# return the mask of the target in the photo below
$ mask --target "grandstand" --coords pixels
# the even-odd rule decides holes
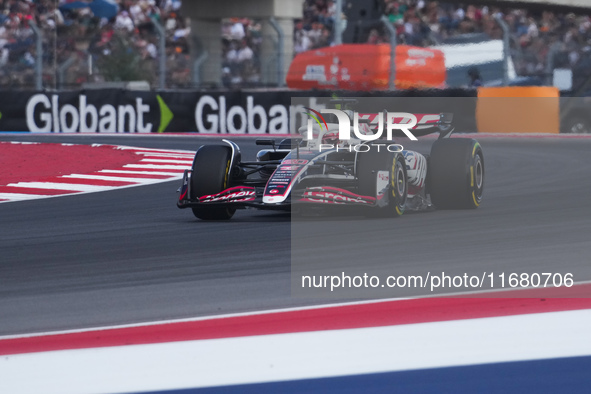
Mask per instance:
[[[47,0],[15,1],[1,0],[0,8],[0,83],[3,88],[35,88],[36,68],[40,58],[42,62],[42,88],[47,89],[72,88],[115,81],[145,80],[154,88],[195,88],[218,87],[232,88],[282,85],[286,71],[294,54],[335,44],[335,24],[341,19],[334,0],[291,0],[258,2],[256,7],[246,0],[221,0],[216,2],[169,0],[119,0],[114,14],[103,14],[92,7],[71,7],[70,0]],[[549,0],[495,1],[473,0],[472,4],[423,0],[376,0],[358,2],[344,1],[345,42],[382,43],[389,40],[386,30],[376,18],[384,14],[396,30],[398,43],[419,46],[445,46],[468,40],[499,40],[504,35],[494,16],[499,14],[510,28],[510,51],[515,74],[533,83],[548,84],[554,68],[573,70],[576,85],[588,77],[591,69],[591,20],[586,0]],[[38,51],[36,25],[41,33],[41,55]],[[163,28],[165,42],[161,48],[159,25]],[[495,83],[492,75],[483,77],[485,83]],[[470,83],[467,78],[453,84]]]
[[[389,39],[387,31],[377,20],[378,15],[385,15],[397,30],[397,43],[418,46],[430,46],[441,49],[452,47],[450,63],[455,66],[461,58],[464,71],[470,69],[466,60],[476,56],[486,57],[495,51],[500,71],[501,43],[495,45],[492,41],[503,39],[503,32],[494,16],[499,16],[508,24],[510,31],[510,48],[512,71],[524,81],[535,84],[551,83],[552,71],[557,68],[573,69],[575,77],[575,85],[588,78],[591,67],[591,18],[579,8],[587,4],[583,1],[570,1],[570,8],[561,7],[565,1],[552,2],[552,11],[540,6],[541,2],[475,1],[471,4],[455,2],[440,2],[420,0],[380,0],[376,7],[371,7],[374,2],[366,2],[368,8],[364,9],[358,7],[347,15],[346,41],[362,43],[388,43]],[[301,51],[317,48],[323,44],[317,41],[315,31],[333,23],[326,24],[327,16],[325,5],[332,3],[326,0],[306,0],[304,7],[304,17],[296,25],[296,48]],[[502,75],[489,68],[484,83],[498,83]],[[466,72],[463,80],[452,72],[451,83],[453,87],[471,83]],[[485,43],[477,47],[472,44]]]

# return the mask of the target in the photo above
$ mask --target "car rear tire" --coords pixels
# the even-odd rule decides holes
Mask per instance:
[[[481,204],[484,186],[484,159],[482,149],[479,143],[472,139],[439,139],[433,144],[429,161],[428,174],[428,190],[430,194],[432,203],[439,209],[475,209]]]
[[[192,200],[208,195],[218,194],[229,187],[231,170],[230,165],[232,157],[231,149],[227,146],[221,145],[206,145],[199,148],[195,156],[192,168],[190,196]],[[199,207],[192,207],[193,214],[198,218],[204,220],[228,220],[235,214],[235,208],[220,206],[201,206]]]

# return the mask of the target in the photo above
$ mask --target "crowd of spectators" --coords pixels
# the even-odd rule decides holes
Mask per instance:
[[[85,83],[100,83],[106,81],[148,80],[152,86],[157,86],[159,61],[159,37],[153,25],[153,20],[159,22],[166,30],[166,86],[170,88],[190,86],[192,79],[189,45],[190,30],[180,12],[181,0],[116,0],[119,9],[116,15],[110,18],[98,17],[89,7],[68,9],[68,0],[0,0],[0,87],[34,87],[35,49],[35,36],[30,22],[36,23],[43,33],[43,86],[48,87],[75,87]],[[261,24],[246,18],[230,18],[222,21],[223,64],[222,77],[226,87],[260,84],[262,63],[260,59],[261,33]]]
[[[67,9],[68,0],[0,0],[0,87],[34,87],[34,69],[36,61],[36,37],[31,24],[35,23],[43,34],[43,86],[48,87],[61,87],[78,86],[83,83],[137,79],[148,79],[154,84],[157,74],[159,54],[158,47],[158,36],[152,21],[156,19],[166,30],[166,57],[168,86],[185,85],[190,76],[188,37],[190,32],[183,19],[179,14],[181,0],[117,0],[118,12],[111,18],[99,17],[88,7]],[[100,64],[113,66],[100,68]]]
[[[334,39],[334,26],[337,14],[336,3],[332,0],[306,0],[304,3],[303,18],[295,22],[294,41],[294,51],[296,54],[305,51],[331,45]]]
[[[425,0],[382,0],[381,7],[384,14],[396,30],[398,43],[423,47],[443,44],[447,41],[464,34],[483,33],[492,39],[501,39],[504,33],[494,17],[499,14],[511,29],[511,52],[517,74],[524,76],[546,76],[549,60],[551,67],[565,67],[575,69],[591,69],[591,17],[587,15],[580,15],[551,12],[542,10],[510,9],[480,5],[467,5]],[[335,9],[333,0],[305,0],[303,19],[295,24],[294,41],[296,53],[333,44],[332,32],[335,21]],[[363,42],[377,44],[390,42],[386,30],[378,23],[368,24],[367,31],[359,36]]]
[[[189,28],[180,13],[181,0],[115,0],[118,6],[117,14],[108,19],[99,17],[89,7],[66,9],[71,0],[0,0],[0,87],[33,87],[36,58],[35,34],[31,24],[35,23],[43,33],[43,84],[47,87],[63,87],[78,86],[83,83],[115,80],[146,79],[156,87],[160,55],[158,45],[158,35],[153,24],[154,20],[160,23],[166,31],[166,85],[173,88],[190,85]],[[527,9],[511,9],[481,5],[466,5],[425,0],[380,0],[381,10],[396,30],[399,43],[418,46],[440,45],[465,34],[482,33],[493,39],[500,39],[503,33],[494,16],[500,15],[509,26],[511,33],[511,55],[518,75],[546,77],[550,68],[557,67],[591,70],[591,16]],[[260,59],[262,41],[261,23],[245,18],[230,18],[222,21],[222,79],[225,86],[230,87],[261,84],[261,76],[271,59]],[[344,29],[347,24],[346,15],[337,12],[335,0],[304,0],[303,18],[295,21],[294,40],[295,53],[332,45],[334,41],[334,28],[337,18],[341,18]],[[378,44],[390,42],[386,30],[379,22],[369,26],[361,36],[361,42]]]
[[[577,69],[588,63],[591,52],[591,19],[588,15],[580,16],[571,13],[567,14],[541,10],[537,11],[521,9],[506,9],[495,7],[452,4],[420,0],[407,0],[403,1],[385,0],[385,11],[390,21],[396,26],[400,41],[412,45],[425,46],[444,43],[449,39],[463,34],[484,33],[492,39],[500,39],[503,35],[502,29],[496,21],[495,16],[499,16],[508,24],[511,34],[511,53],[518,75],[545,77],[549,67],[563,67]]]
[[[247,18],[230,18],[222,21],[222,82],[225,87],[256,85],[261,82],[261,73],[262,63],[260,58],[261,46],[263,40],[261,32],[262,27],[260,23]]]

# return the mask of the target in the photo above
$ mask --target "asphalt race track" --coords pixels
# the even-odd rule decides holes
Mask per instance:
[[[180,210],[175,206],[177,181],[155,185],[82,195],[0,204],[0,335],[71,329],[259,310],[328,302],[324,299],[290,297],[291,226],[289,214],[249,210],[239,211],[231,221],[219,223],[197,221],[189,210]],[[513,272],[572,272],[576,282],[591,281],[591,220],[588,215],[591,211],[591,138],[502,138],[479,138],[485,154],[486,178],[484,202],[477,211],[439,211],[406,215],[398,219],[373,219],[383,239],[375,241],[392,253],[402,253],[404,257],[392,259],[392,267],[408,273],[415,269],[437,271],[443,270]],[[213,139],[194,136],[87,136],[3,134],[0,140],[114,144],[156,148],[193,150],[203,143],[214,143]],[[252,160],[257,149],[252,140],[237,138],[243,150],[243,158]],[[319,220],[315,237],[321,237],[325,227]],[[429,294],[429,290],[419,289],[412,295]],[[417,149],[424,150],[428,143],[420,143]]]

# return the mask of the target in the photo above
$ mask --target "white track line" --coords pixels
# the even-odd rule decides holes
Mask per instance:
[[[101,170],[97,172],[104,173],[110,173],[131,174],[135,174],[156,175],[162,175],[181,178],[180,177],[182,176],[177,172],[165,172],[157,171],[125,170],[112,170],[104,169],[106,170]]]
[[[135,168],[156,169],[154,170],[162,169],[179,170],[183,170],[187,169],[187,166],[173,165],[161,165],[139,164],[129,164],[122,167],[127,168]]]
[[[591,310],[579,310],[524,315],[353,329],[278,334],[244,337],[72,350],[2,356],[3,378],[0,382],[0,392],[64,394],[131,393],[164,390],[272,382],[448,367],[583,356],[591,355],[591,341],[587,340],[591,317]]]
[[[82,179],[95,180],[114,181],[132,183],[160,183],[163,179],[145,178],[135,178],[112,176],[91,175],[83,174],[72,174],[68,175],[65,175],[61,178],[71,178]]]
[[[34,199],[46,198],[50,197],[54,197],[55,196],[41,195],[30,194],[14,193],[0,193],[0,200],[9,200],[16,201]]]
[[[161,163],[177,164],[180,164],[191,165],[193,160],[175,160],[157,159],[145,158],[140,161],[142,162]]]
[[[9,184],[6,186],[31,188],[42,189],[60,190],[79,191],[99,191],[117,189],[117,186],[101,186],[97,185],[77,184],[58,183],[46,182],[21,182]]]
[[[173,158],[178,158],[189,159],[193,159],[195,154],[169,154],[155,153],[135,152],[136,154],[141,155],[145,157],[151,157],[168,158],[166,157]]]
[[[194,151],[186,151],[180,150],[175,152],[170,150],[162,149],[146,148],[138,147],[118,146],[117,149],[124,150],[132,150],[137,152],[138,153],[144,152],[153,153],[155,152],[171,154],[180,154],[184,153],[189,154],[194,154]]]

